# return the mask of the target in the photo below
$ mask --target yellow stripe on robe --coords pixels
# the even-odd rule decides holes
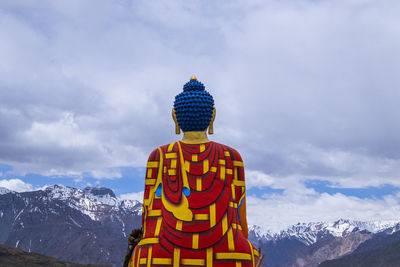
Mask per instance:
[[[200,177],[196,178],[196,191],[202,191],[202,179],[203,178]]]
[[[195,220],[207,220],[209,219],[209,215],[207,214],[195,214]]]
[[[173,267],[179,267],[180,263],[180,249],[176,248],[174,248],[174,254],[173,263]]]
[[[172,259],[168,258],[153,258],[152,261],[153,259],[153,264],[158,265],[171,265],[172,263]]]
[[[206,253],[207,257],[207,267],[212,267],[213,265],[213,250],[212,248],[208,248]]]
[[[198,249],[199,238],[199,234],[197,233],[198,234],[193,234],[192,239],[192,248],[194,249]]]
[[[176,227],[175,228],[180,231],[182,230],[182,221],[179,221],[179,219],[176,223]]]
[[[210,227],[211,227],[215,226],[216,222],[216,209],[215,204],[214,202],[211,206],[210,204]]]
[[[244,187],[245,185],[245,181],[235,180],[233,180],[233,183],[234,185]]]
[[[232,252],[228,252],[226,253],[215,253],[216,259],[223,260],[251,260],[252,258],[250,254],[244,253]]]
[[[153,217],[161,216],[161,210],[150,210],[148,214],[148,216]]]
[[[175,143],[172,143],[168,145],[168,150],[166,151],[171,152]]]
[[[234,166],[239,167],[244,167],[244,165],[242,161],[235,161],[234,159],[233,164]]]
[[[205,159],[203,162],[203,174],[207,173],[209,170],[209,163],[208,159]]]
[[[149,244],[155,244],[159,243],[159,238],[144,238],[146,239],[141,239],[139,243],[138,242],[138,246]]]
[[[145,185],[154,185],[156,181],[156,179],[145,179]]]
[[[173,152],[171,153],[166,153],[165,156],[167,159],[176,158],[177,158],[177,153]]]
[[[154,168],[158,167],[159,163],[158,161],[148,161],[147,166],[147,168]]]
[[[181,264],[183,265],[200,266],[205,266],[205,260],[203,259],[181,259]]]

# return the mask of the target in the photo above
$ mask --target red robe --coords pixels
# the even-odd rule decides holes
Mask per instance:
[[[177,142],[160,147],[152,152],[147,163],[142,221],[144,234],[143,238],[133,252],[129,266],[230,266],[234,267],[243,266],[255,266],[259,255],[256,249],[243,234],[238,210],[243,202],[245,191],[244,171],[242,159],[237,151],[227,146],[213,142],[201,144],[188,144]]]

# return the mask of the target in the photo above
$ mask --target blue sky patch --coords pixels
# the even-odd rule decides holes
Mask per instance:
[[[82,189],[89,185],[106,187],[112,189],[117,196],[128,193],[143,191],[144,188],[145,167],[125,167],[117,168],[122,175],[122,178],[108,179],[98,179],[91,176],[90,173],[85,173],[81,176],[47,176],[31,173],[24,175],[16,175],[11,171],[13,170],[12,166],[5,164],[0,164],[0,170],[3,174],[0,179],[19,179],[32,185],[34,190],[35,189],[42,187],[46,185],[62,184],[63,185]]]
[[[270,187],[266,186],[261,189],[257,187],[253,187],[247,190],[246,194],[249,196],[253,196],[260,197],[264,195],[265,194],[282,194],[284,190],[285,189],[274,189]]]
[[[0,171],[1,173],[5,173],[13,170],[13,167],[7,164],[0,163]]]
[[[389,185],[385,185],[378,187],[373,187],[371,186],[363,188],[343,188],[335,187],[332,183],[328,181],[318,180],[307,180],[305,183],[306,187],[314,189],[317,193],[323,193],[334,194],[339,193],[343,194],[347,196],[354,196],[360,198],[373,198],[382,199],[384,196],[393,194],[400,190],[400,188]]]

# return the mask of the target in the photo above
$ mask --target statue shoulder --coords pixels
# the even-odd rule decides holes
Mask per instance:
[[[164,145],[163,145],[156,148],[150,153],[148,161],[157,160],[159,159],[160,150],[161,150],[163,154],[164,153],[168,150],[168,147],[175,144],[176,142],[173,143]]]
[[[238,161],[242,161],[242,158],[239,152],[235,149],[229,146],[222,144],[214,142],[217,146],[221,146],[222,147],[224,151],[228,151],[229,154],[232,159],[233,160]]]
[[[149,161],[159,160],[160,156],[160,151],[161,149],[162,153],[166,153],[167,151],[176,152],[176,145],[174,145],[178,142],[174,142],[174,143],[164,145],[157,148],[152,151],[149,157]],[[216,146],[220,148],[228,153],[232,160],[237,161],[242,161],[242,158],[239,152],[233,148],[229,146],[219,143],[211,141]]]
[[[153,161],[158,160],[159,156],[159,152],[158,148],[157,148],[153,150],[150,154],[148,158],[148,162],[151,161]]]

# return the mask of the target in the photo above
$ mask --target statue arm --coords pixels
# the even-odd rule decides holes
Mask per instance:
[[[230,153],[232,157],[234,168],[234,180],[238,181],[236,186],[235,186],[235,190],[236,200],[239,208],[238,211],[243,234],[247,239],[248,233],[247,216],[246,212],[245,181],[245,177],[243,161],[239,153],[235,149],[230,148]],[[233,183],[235,184],[235,181]]]
[[[246,205],[246,197],[244,197],[242,205],[240,207],[239,212],[241,221],[242,231],[245,237],[248,238],[248,227],[247,222]]]
[[[128,237],[128,249],[124,260],[123,267],[133,266],[134,262],[133,255],[135,247],[138,245],[142,238],[144,238],[146,234],[146,229],[145,224],[147,217],[149,208],[152,204],[152,193],[150,193],[154,191],[155,182],[157,175],[159,167],[159,153],[157,148],[150,155],[148,160],[147,165],[145,176],[145,185],[143,198],[142,219],[142,227],[137,229],[132,230]]]
[[[145,186],[143,198],[142,226],[144,226],[145,221],[149,210],[149,205],[151,205],[154,197],[155,196],[151,194],[155,190],[154,188],[156,183],[159,166],[160,157],[158,149],[155,149],[150,155],[147,162],[147,165],[145,177]]]

